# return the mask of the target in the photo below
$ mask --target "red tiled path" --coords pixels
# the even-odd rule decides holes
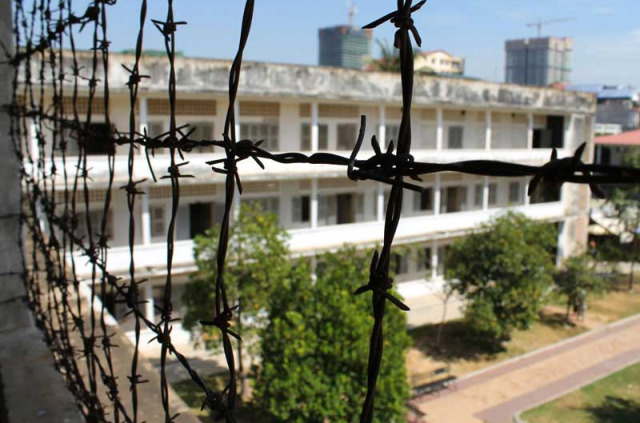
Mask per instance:
[[[439,395],[426,397],[414,402],[420,410],[426,414],[425,420],[429,423],[479,423],[486,421],[493,423],[511,423],[513,414],[545,402],[626,366],[640,361],[640,316],[636,316],[559,343],[480,371],[460,379],[454,388]]]

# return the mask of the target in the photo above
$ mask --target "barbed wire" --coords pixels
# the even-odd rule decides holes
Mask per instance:
[[[4,47],[6,62],[15,68],[12,102],[3,108],[11,115],[10,132],[17,159],[20,163],[23,192],[22,224],[27,228],[30,245],[21,246],[30,267],[24,276],[29,304],[63,374],[87,421],[110,422],[106,405],[113,407],[112,421],[139,422],[139,385],[146,382],[138,370],[142,327],[152,332],[160,346],[160,391],[165,423],[177,420],[171,409],[166,368],[168,355],[173,355],[204,394],[203,406],[232,423],[237,402],[237,380],[232,343],[243,341],[231,328],[237,306],[230,304],[225,283],[225,270],[234,199],[243,192],[238,163],[251,159],[264,169],[266,161],[284,164],[332,165],[346,168],[346,176],[355,181],[376,181],[391,186],[387,204],[382,247],[372,255],[369,279],[355,294],[371,293],[374,322],[370,341],[367,392],[359,421],[366,423],[373,421],[377,380],[383,353],[383,323],[387,301],[404,310],[409,307],[389,293],[394,284],[389,272],[394,237],[402,215],[403,190],[423,191],[418,183],[425,174],[453,172],[494,177],[530,177],[528,196],[542,184],[556,189],[565,183],[588,184],[594,196],[604,196],[598,184],[616,183],[639,184],[640,169],[585,163],[581,160],[587,144],[582,144],[571,157],[559,158],[555,148],[548,163],[538,166],[486,160],[475,160],[446,163],[417,162],[411,154],[411,119],[414,67],[412,38],[419,47],[422,41],[411,16],[425,5],[426,0],[413,5],[411,0],[397,0],[397,9],[364,27],[373,28],[390,21],[396,28],[393,45],[399,50],[402,91],[402,117],[397,141],[390,140],[384,151],[376,136],[371,139],[373,154],[365,159],[358,159],[366,130],[366,117],[362,115],[356,144],[349,157],[323,152],[306,155],[298,152],[272,153],[261,147],[261,140],[238,139],[235,112],[243,58],[253,22],[254,0],[245,1],[238,49],[229,72],[228,103],[222,140],[192,139],[194,128],[176,123],[176,34],[186,22],[175,20],[172,0],[167,0],[167,18],[149,20],[163,37],[169,68],[167,91],[169,102],[169,131],[152,137],[136,121],[140,87],[149,76],[141,73],[144,37],[147,20],[147,0],[141,0],[134,63],[122,65],[129,75],[129,125],[124,133],[115,128],[112,135],[97,135],[89,128],[97,113],[93,108],[95,98],[102,98],[104,124],[111,128],[110,110],[108,10],[117,0],[93,0],[82,14],[74,14],[72,0],[59,0],[54,8],[52,0],[14,0],[14,54]],[[224,158],[207,162],[213,172],[225,175],[225,203],[216,259],[215,306],[210,316],[202,316],[201,324],[219,329],[229,375],[223,391],[212,390],[172,342],[173,308],[172,301],[174,240],[180,200],[180,180],[194,177],[181,171],[189,162],[185,159],[196,147],[222,147]],[[136,244],[136,202],[148,181],[134,179],[136,155],[142,149],[154,184],[158,179],[152,165],[156,150],[168,150],[170,165],[160,179],[168,179],[171,187],[171,211],[166,243],[166,274],[159,322],[152,321],[143,313],[140,286],[150,281],[137,278],[134,256]],[[108,231],[115,179],[115,155],[119,147],[127,148],[127,183],[121,187],[127,198],[129,266],[127,282],[108,271]],[[134,320],[134,345],[128,381],[132,407],[127,407],[114,368],[112,334],[106,322],[105,298],[111,296],[127,307]],[[91,170],[88,163],[89,143],[103,146],[108,170],[107,187],[98,229],[94,234],[90,200]],[[91,30],[92,40],[90,69],[80,67],[74,35]],[[88,305],[84,303],[74,252],[80,252],[91,266]],[[68,143],[78,144],[75,171],[70,173]],[[83,117],[79,106],[80,92],[88,88],[88,103]],[[71,110],[65,110],[65,87],[72,82]],[[69,44],[71,65],[67,65],[63,51]],[[104,404],[99,395],[104,390],[110,404]],[[96,299],[101,298],[99,313],[95,313]],[[74,337],[79,337],[82,349],[75,347]],[[78,234],[82,221],[87,233]],[[101,83],[104,95],[96,95]],[[58,159],[62,169],[54,167]]]

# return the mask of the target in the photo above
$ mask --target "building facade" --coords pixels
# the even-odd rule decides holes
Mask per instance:
[[[582,93],[417,75],[415,82],[412,152],[416,161],[447,162],[488,159],[539,165],[549,160],[552,147],[558,147],[560,157],[569,155],[584,141],[590,143],[585,161],[593,155],[592,131],[595,109],[595,96]],[[559,258],[587,243],[589,188],[567,184],[555,194],[540,190],[530,199],[527,195],[527,178],[495,178],[447,173],[423,177],[424,193],[406,193],[403,216],[396,235],[397,244],[408,246],[394,260],[399,291],[411,308],[409,324],[414,326],[439,319],[446,246],[509,208],[557,226]],[[367,115],[366,140],[375,135],[386,141],[397,138],[401,114],[400,75],[331,68],[247,62],[243,66],[236,113],[236,130],[241,138],[265,139],[264,147],[271,151],[332,151],[348,157],[356,140],[361,115]],[[373,247],[382,240],[388,186],[370,181],[353,182],[347,178],[345,168],[326,165],[289,165],[267,162],[265,171],[249,160],[238,165],[245,192],[234,204],[254,202],[277,214],[290,235],[290,247],[294,255],[313,258],[316,253],[340,248],[346,240],[360,247]],[[197,178],[182,180],[174,253],[175,299],[195,268],[192,238],[221,219],[224,199],[224,176],[214,173],[205,162],[223,157],[223,151],[213,148],[200,148],[186,154],[189,164],[181,169]],[[166,236],[170,213],[171,190],[167,180],[149,184],[150,172],[142,151],[135,159],[135,180],[148,179],[138,187],[146,193],[136,203],[135,259],[138,277],[150,279],[145,289],[149,318],[154,317],[153,301],[161,301],[166,265]],[[177,123],[195,128],[192,139],[220,139],[228,103],[226,89],[229,61],[177,58],[176,63],[178,100],[176,106]],[[160,58],[144,57],[140,73],[152,76],[142,84],[136,112],[140,130],[157,137],[168,129],[167,62]],[[109,271],[126,279],[129,265],[128,225],[117,224],[129,219],[125,191],[113,189],[113,204],[108,216],[110,245]],[[109,114],[115,128],[128,129],[129,105],[127,74],[119,65],[134,62],[131,55],[111,54],[109,74],[111,93]],[[89,204],[94,222],[100,222],[109,174],[103,150],[89,147],[88,165],[91,169]],[[126,184],[128,147],[118,148],[115,161],[115,188]],[[169,153],[157,151],[151,163],[157,175],[163,175],[169,164]],[[100,118],[102,99],[94,99],[94,117],[90,131],[111,131]],[[79,277],[89,277],[92,269],[80,252],[74,252]],[[78,102],[80,115],[88,108],[85,91]],[[79,54],[80,65],[90,60],[90,54]],[[74,160],[67,161],[69,175],[75,173]],[[368,142],[359,156],[373,154]],[[92,230],[80,226],[79,236]],[[74,155],[72,142],[67,153]]]
[[[541,38],[530,38],[505,41],[506,60],[505,79],[507,83],[535,86],[546,86],[556,83],[567,84],[571,78],[571,64],[573,48],[573,40],[569,38],[545,37]]]
[[[332,66],[359,70],[363,68],[371,56],[372,31],[359,28],[349,25],[342,25],[333,27],[321,28],[319,31],[319,64],[322,66]]]
[[[443,50],[433,50],[435,51],[421,52],[415,57],[414,68],[418,73],[422,70],[427,70],[439,74],[460,75],[464,75],[465,63],[464,58],[455,56]]]
[[[640,125],[640,96],[638,90],[632,87],[616,85],[592,84],[570,86],[568,89],[577,91],[593,93],[597,95],[598,103],[596,117],[596,122],[601,125],[619,125],[622,131],[627,131],[637,129]],[[614,131],[605,131],[613,128],[609,127],[603,127],[602,135],[615,135]]]

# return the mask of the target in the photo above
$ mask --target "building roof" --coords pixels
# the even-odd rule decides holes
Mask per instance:
[[[451,57],[457,58],[458,57],[454,55],[445,50],[441,49],[435,49],[437,50],[433,50],[421,52],[418,54],[422,56],[427,56],[431,54],[438,53],[443,53]]]
[[[625,99],[630,99],[636,102],[639,100],[638,94],[638,90],[633,87],[628,86],[616,85],[594,84],[584,84],[580,85],[574,85],[566,88],[571,91],[589,92],[596,94],[600,100],[612,99],[616,99],[620,100]]]
[[[595,138],[595,145],[619,145],[640,146],[640,129],[638,130],[628,131],[615,135],[600,136]]]

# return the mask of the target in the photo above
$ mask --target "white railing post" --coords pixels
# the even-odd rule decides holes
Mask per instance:
[[[440,174],[436,174],[435,179],[434,200],[434,215],[438,215],[440,214],[441,204],[441,176]]]
[[[483,181],[483,210],[488,210],[489,206],[489,178],[488,176],[484,176]]]
[[[485,112],[485,150],[489,150],[491,149],[492,141],[492,114],[490,110],[489,110]]]
[[[318,228],[318,181],[315,177],[311,182],[311,208],[310,212],[311,222],[311,228]]]
[[[316,153],[319,149],[319,135],[318,112],[318,104],[314,102],[311,105],[311,151]]]
[[[437,121],[437,129],[436,146],[436,150],[442,150],[443,148],[444,139],[443,116],[443,111],[441,108],[437,108],[439,109],[436,109]]]
[[[377,198],[377,221],[381,222],[384,221],[385,210],[384,207],[385,207],[384,200],[384,190],[383,185],[382,183],[378,183],[377,195],[376,200]]]
[[[379,122],[378,135],[379,139],[378,140],[383,149],[386,144],[386,110],[384,105],[379,105]]]
[[[142,213],[141,217],[142,235],[142,242],[145,246],[151,244],[152,239],[151,232],[151,222],[150,209],[149,192],[146,192],[142,197]],[[150,187],[146,190],[149,191]]]
[[[527,149],[530,149],[529,150],[533,148],[533,135],[534,117],[532,113],[527,114]]]

